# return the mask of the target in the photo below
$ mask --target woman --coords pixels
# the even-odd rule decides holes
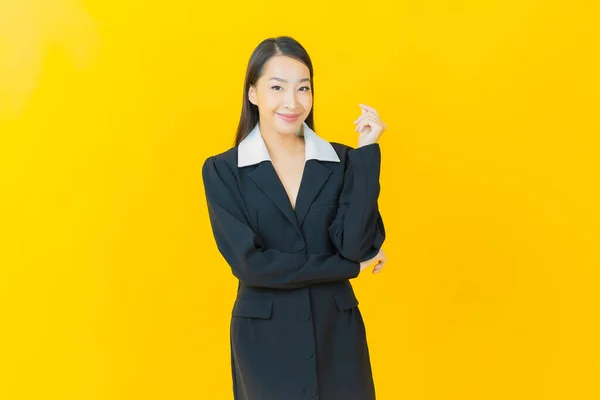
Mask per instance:
[[[210,220],[217,247],[239,281],[237,297],[233,307],[231,323],[231,358],[234,398],[238,400],[291,400],[313,398],[321,400],[375,400],[375,393],[364,324],[350,280],[366,268],[376,263],[373,272],[379,272],[386,260],[382,247],[385,237],[384,225],[378,209],[380,162],[380,149],[377,141],[386,127],[373,108],[361,104],[362,114],[355,122],[359,136],[357,149],[326,141],[315,133],[313,118],[313,70],[311,60],[303,47],[289,36],[263,40],[254,51],[249,62],[245,79],[242,111],[234,147],[222,153],[206,158],[202,171]]]

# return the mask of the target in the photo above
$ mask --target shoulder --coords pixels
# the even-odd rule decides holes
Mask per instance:
[[[376,143],[371,144],[355,148],[347,145],[335,142],[330,142],[337,153],[345,168],[349,165],[354,163],[359,164],[366,164],[379,165],[381,160],[381,154],[380,145]]]
[[[205,163],[209,161],[212,162],[222,164],[226,164],[229,166],[237,166],[237,145],[223,152],[209,156],[205,161]]]
[[[211,182],[217,179],[221,181],[226,181],[234,178],[234,172],[237,168],[237,146],[220,153],[208,156],[205,160],[202,167],[202,175],[205,182]]]
[[[350,151],[354,150],[354,148],[348,145],[336,142],[329,142],[336,152],[340,160],[344,160],[348,157],[347,156]]]

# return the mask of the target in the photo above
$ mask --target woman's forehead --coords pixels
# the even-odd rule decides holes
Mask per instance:
[[[266,64],[263,76],[268,80],[274,77],[290,82],[294,83],[303,78],[309,78],[309,68],[303,63],[290,57],[284,56],[274,56]]]

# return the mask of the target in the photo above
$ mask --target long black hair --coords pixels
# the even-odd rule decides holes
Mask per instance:
[[[313,104],[314,102],[314,93],[313,70],[312,62],[305,48],[296,40],[288,36],[278,36],[280,37],[269,38],[264,40],[256,47],[251,56],[247,67],[244,85],[242,110],[233,146],[237,146],[246,137],[259,121],[259,111],[257,106],[251,103],[248,96],[248,92],[251,85],[255,85],[257,81],[263,73],[264,66],[273,56],[282,55],[291,57],[301,62],[307,66],[310,72],[310,83],[313,94]],[[311,107],[311,111],[304,122],[313,130],[315,130],[313,112],[315,107]]]

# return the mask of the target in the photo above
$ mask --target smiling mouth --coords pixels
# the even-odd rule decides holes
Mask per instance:
[[[296,120],[300,115],[301,114],[287,114],[289,115],[277,113],[280,117],[286,121],[292,122]]]

